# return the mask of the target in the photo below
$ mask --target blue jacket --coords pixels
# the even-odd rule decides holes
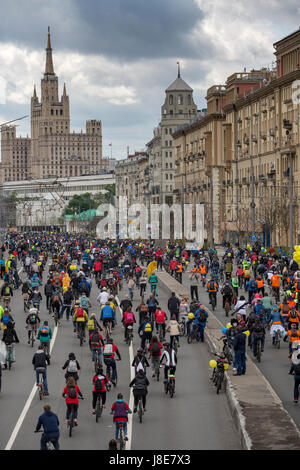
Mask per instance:
[[[206,321],[202,322],[199,321],[199,314],[201,311],[205,313],[206,319],[208,318],[208,314],[205,310],[201,309],[197,309],[195,313],[194,325],[199,325],[205,327],[206,325]]]
[[[102,308],[101,313],[100,320],[102,321],[106,318],[113,318],[115,321],[115,312],[112,307],[108,306],[110,305],[106,305]]]
[[[55,433],[59,434],[59,421],[57,415],[55,414],[51,411],[46,411],[40,416],[36,427],[36,432],[37,430],[38,432],[43,425],[44,433],[46,434]]]
[[[238,351],[244,353],[246,352],[246,335],[242,332],[240,332],[236,334],[233,341],[234,351]]]
[[[269,322],[280,321],[282,324],[282,317],[280,312],[278,311],[272,311],[271,315],[270,316]]]
[[[246,284],[246,290],[248,290],[252,292],[256,292],[258,289],[258,287],[256,281],[255,284],[257,286],[253,287],[255,288],[251,287],[251,282],[254,280],[249,280]]]

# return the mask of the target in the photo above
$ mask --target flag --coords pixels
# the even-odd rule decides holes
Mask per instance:
[[[158,262],[154,261],[150,263],[147,268],[147,277],[151,277],[150,276],[154,270],[155,271],[157,268],[157,263]]]

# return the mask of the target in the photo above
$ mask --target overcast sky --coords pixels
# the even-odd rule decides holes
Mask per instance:
[[[40,81],[45,65],[45,52],[48,25],[50,24],[55,72],[59,76],[60,94],[65,81],[70,98],[72,130],[84,129],[86,119],[101,119],[103,128],[103,156],[110,156],[109,143],[113,144],[113,156],[119,159],[126,157],[127,145],[131,152],[142,150],[153,135],[153,128],[160,122],[160,108],[164,101],[165,90],[177,76],[177,60],[181,63],[182,78],[194,89],[194,99],[199,109],[206,107],[205,97],[206,89],[214,84],[222,84],[231,73],[272,65],[274,42],[298,29],[300,8],[298,0],[153,0],[49,0],[45,2],[41,0],[0,0],[1,15],[0,36],[0,88],[2,79],[6,80],[6,102],[0,105],[0,123],[30,113],[30,100],[35,82],[40,96]],[[30,133],[30,121],[28,117],[18,128],[18,134]]]

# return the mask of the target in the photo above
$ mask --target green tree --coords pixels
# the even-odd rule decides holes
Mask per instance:
[[[96,202],[95,202],[91,193],[84,193],[86,194],[78,195],[74,195],[68,203],[66,207],[63,212],[63,215],[73,215],[78,214],[82,212],[88,211],[90,209],[94,209],[97,207]]]

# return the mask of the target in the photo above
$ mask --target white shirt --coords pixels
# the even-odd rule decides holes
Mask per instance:
[[[107,300],[108,302],[109,294],[105,291],[102,292],[101,291],[97,299],[99,301],[101,305],[106,304]]]

